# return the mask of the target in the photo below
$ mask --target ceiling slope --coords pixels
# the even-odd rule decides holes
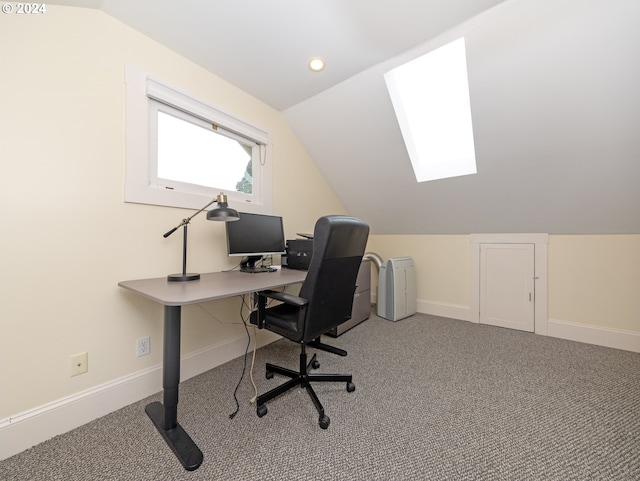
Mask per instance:
[[[640,18],[640,3],[631,1],[568,0],[531,2],[512,0],[447,33],[387,62],[381,63],[318,95],[286,110],[285,115],[351,213],[370,221],[374,234],[457,234],[493,232],[542,232],[562,234],[640,233],[640,89],[636,88],[640,78],[640,32],[634,19]],[[466,37],[470,89],[478,174],[423,183],[416,183],[383,79],[383,73],[405,61],[462,35]]]

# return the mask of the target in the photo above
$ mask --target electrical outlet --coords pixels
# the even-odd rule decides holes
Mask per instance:
[[[137,356],[139,357],[150,354],[150,338],[151,337],[147,336],[142,338],[137,339]]]
[[[70,375],[71,377],[88,372],[88,354],[89,353],[85,352],[74,355],[70,357],[71,363]]]

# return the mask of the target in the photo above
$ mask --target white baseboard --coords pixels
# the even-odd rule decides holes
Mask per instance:
[[[417,300],[417,312],[432,315],[468,321],[470,317],[470,307],[433,301],[423,300]]]
[[[470,307],[427,300],[422,300],[418,299],[416,302],[416,312],[432,315],[468,321],[470,320]],[[372,290],[371,295],[371,301],[372,305],[377,304],[377,294],[376,290]]]
[[[5,459],[53,437],[62,434],[158,392],[162,391],[162,365],[158,365],[123,377],[4,419],[0,420],[0,460]],[[188,355],[181,359],[181,381],[195,376],[244,354],[247,344],[247,336],[241,336]],[[258,346],[260,347],[276,340],[280,337],[266,331],[260,331],[258,338]]]
[[[547,335],[553,337],[634,352],[640,352],[640,333],[636,332],[596,326],[553,319],[547,319]],[[466,321],[470,321],[470,307],[423,300],[417,300],[417,312]]]
[[[640,352],[640,333],[636,332],[595,326],[553,319],[548,319],[548,336],[592,344],[607,347],[625,350],[635,352]]]

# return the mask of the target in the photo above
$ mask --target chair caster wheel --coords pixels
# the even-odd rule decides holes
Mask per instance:
[[[265,375],[266,379],[272,379],[274,377],[274,373],[270,371],[267,371]]]
[[[346,388],[348,393],[349,392],[353,392],[355,389],[355,384],[352,382],[348,382]]]
[[[325,415],[319,418],[319,425],[322,429],[326,429],[328,428],[330,423],[330,418],[327,416]]]
[[[267,414],[267,409],[266,405],[262,404],[264,405],[257,406],[257,411],[256,409],[257,415],[260,418]]]
[[[311,366],[313,369],[317,369],[321,366],[320,365],[319,361],[315,360],[314,360],[311,365]]]

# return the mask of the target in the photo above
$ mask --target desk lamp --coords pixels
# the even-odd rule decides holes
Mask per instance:
[[[217,203],[219,206],[207,212],[207,220],[220,221],[226,222],[239,220],[239,215],[237,211],[228,207],[227,198],[226,194],[220,193],[217,197],[195,213],[189,217],[182,220],[180,223],[162,236],[166,238],[175,232],[178,228],[183,227],[183,256],[182,273],[172,274],[168,275],[168,281],[179,282],[190,281],[200,279],[200,274],[186,272],[187,248],[187,227],[190,221],[213,203]]]

